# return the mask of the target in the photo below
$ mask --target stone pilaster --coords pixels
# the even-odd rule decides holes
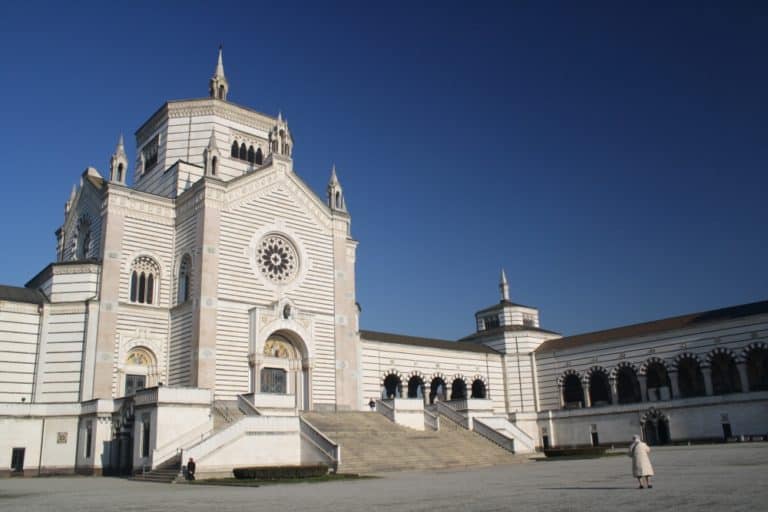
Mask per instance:
[[[676,399],[681,397],[679,386],[679,372],[676,370],[669,370],[669,377],[671,385],[671,395],[670,399]]]
[[[214,389],[216,380],[216,352],[217,330],[216,324],[220,228],[221,215],[220,210],[222,191],[208,180],[199,192],[203,203],[200,211],[196,237],[200,253],[195,270],[195,276],[199,276],[199,285],[195,298],[195,310],[193,316],[192,343],[191,342],[193,362],[191,375],[192,385],[199,388]],[[258,376],[254,378],[258,383]]]
[[[641,398],[641,402],[646,402],[648,401],[647,394],[647,376],[645,375],[638,375],[638,381],[640,386]]]
[[[706,396],[713,396],[712,372],[710,366],[702,366],[701,370],[704,378],[705,392]]]
[[[741,392],[749,392],[750,390],[748,374],[747,365],[746,361],[741,361],[736,363],[739,374],[741,386]]]
[[[89,396],[93,398],[111,398],[113,394],[112,389],[112,381],[115,368],[114,354],[120,296],[120,280],[125,256],[122,252],[122,241],[124,232],[125,216],[124,209],[118,203],[121,198],[110,189],[108,193],[102,224],[102,266],[99,296],[100,306],[98,313],[98,332],[96,336],[95,359],[93,367],[93,386]],[[88,390],[83,390],[84,397],[89,394]]]

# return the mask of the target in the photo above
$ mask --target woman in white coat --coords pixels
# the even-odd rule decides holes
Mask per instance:
[[[638,479],[640,490],[646,487],[653,488],[650,479],[654,474],[653,468],[651,464],[649,456],[650,450],[649,446],[641,440],[639,436],[635,435],[629,449],[628,455],[632,458],[632,466],[633,476]]]

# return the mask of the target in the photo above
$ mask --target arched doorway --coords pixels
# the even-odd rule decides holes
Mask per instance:
[[[594,407],[609,405],[612,403],[610,386],[607,373],[602,369],[595,369],[590,372],[589,389],[591,406]]]
[[[687,398],[705,395],[705,387],[704,378],[698,360],[692,356],[684,356],[679,359],[677,364],[678,372],[678,386],[681,398]]]
[[[618,404],[623,404],[636,403],[641,401],[641,394],[639,382],[634,368],[628,365],[621,366],[616,374],[616,380],[618,400]]]
[[[644,441],[650,445],[667,445],[670,441],[669,419],[665,414],[655,408],[651,408],[641,419],[641,425]]]
[[[736,393],[741,391],[740,379],[737,367],[733,358],[728,352],[720,352],[713,355],[710,360],[711,364],[712,387],[714,395],[718,395]]]
[[[482,399],[486,399],[486,387],[485,383],[480,379],[476,379],[472,382],[471,389],[471,398]]]
[[[580,408],[584,406],[584,395],[581,380],[578,375],[572,373],[567,375],[564,379],[562,384],[563,402],[565,408]]]
[[[671,382],[666,367],[659,360],[648,363],[646,370],[647,400],[653,402],[671,399]]]
[[[387,399],[400,398],[402,395],[402,383],[401,379],[398,375],[394,374],[390,374],[385,377],[384,382],[384,394],[383,398]]]
[[[761,391],[768,390],[768,349],[763,346],[752,346],[747,354],[746,361],[749,387],[750,391]]]
[[[424,396],[424,383],[422,378],[417,375],[412,375],[408,381],[408,387],[407,398],[412,399],[422,399]]]
[[[450,400],[461,400],[467,398],[467,388],[466,383],[462,377],[456,377],[452,383]]]
[[[129,396],[134,394],[141,389],[157,385],[157,360],[153,352],[149,348],[143,347],[135,347],[128,352],[125,359],[122,370],[124,376],[122,380],[122,396]]]
[[[294,407],[298,410],[308,410],[310,406],[310,368],[304,363],[307,359],[306,348],[301,339],[295,333],[288,331],[279,331],[271,334],[265,341],[260,355],[253,362],[252,389],[255,395],[266,395],[262,397],[254,396],[257,407],[262,400],[274,404],[283,404],[278,407]]]
[[[434,377],[431,382],[430,387],[429,399],[429,403],[432,404],[436,401],[447,401],[447,389],[446,384],[443,378],[439,377]]]

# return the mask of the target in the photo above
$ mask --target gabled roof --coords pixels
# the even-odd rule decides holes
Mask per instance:
[[[36,304],[40,305],[47,301],[44,294],[38,290],[29,288],[12,286],[0,285],[0,300]]]
[[[396,344],[401,344],[426,347],[470,352],[489,353],[498,353],[497,351],[489,347],[483,345],[459,343],[455,341],[417,337],[395,334],[361,330],[360,337],[365,340]]]
[[[655,334],[680,329],[693,327],[762,314],[768,314],[768,301],[757,302],[673,317],[610,329],[555,339],[544,342],[537,348],[536,352],[548,352],[579,347],[588,345],[605,343],[622,339]]]

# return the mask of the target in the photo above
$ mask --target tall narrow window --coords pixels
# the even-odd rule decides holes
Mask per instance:
[[[215,157],[213,157],[211,161],[211,175],[215,176],[217,173],[217,158]]]
[[[232,145],[231,152],[231,157],[236,158],[238,158],[239,154],[239,146],[237,142],[238,141],[234,141]]]
[[[247,149],[245,143],[242,143],[240,147],[239,153],[239,157],[242,161],[247,159]]]
[[[88,421],[86,425],[85,448],[85,457],[90,458],[92,454],[92,422]]]
[[[121,162],[118,166],[117,173],[117,181],[122,182],[123,178],[123,172],[124,168],[122,163]]]
[[[153,259],[146,256],[142,256],[133,261],[130,286],[130,298],[131,302],[143,304],[152,304],[156,302],[156,296],[159,283],[157,279],[159,275],[159,267]]]
[[[255,160],[255,164],[260,165],[264,164],[263,163],[263,154],[261,148],[256,149]]]
[[[148,457],[150,450],[150,435],[151,433],[150,420],[148,417],[143,419],[142,426],[142,457]]]
[[[253,163],[254,163],[255,159],[255,155],[253,146],[251,146],[248,148],[247,157],[248,162]]]
[[[179,270],[178,284],[177,303],[180,304],[187,302],[190,296],[190,285],[191,257],[186,253],[182,258]]]

